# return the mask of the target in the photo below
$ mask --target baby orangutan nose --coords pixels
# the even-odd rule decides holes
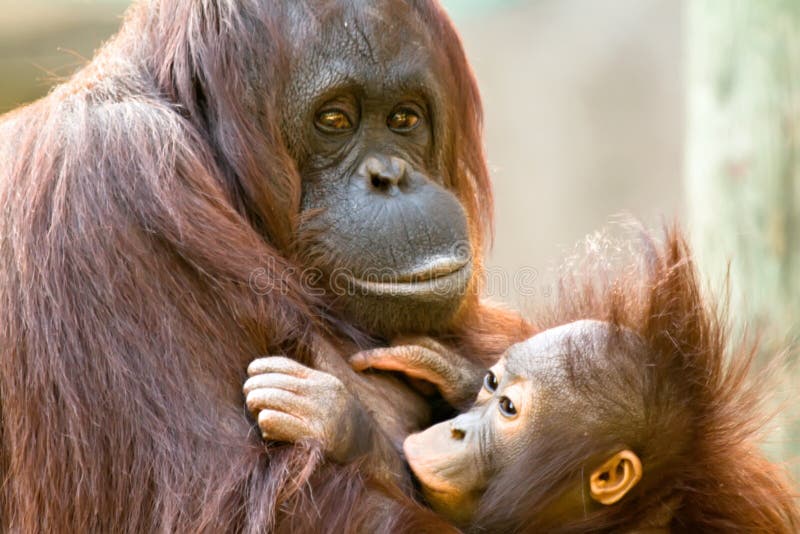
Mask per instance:
[[[454,440],[459,442],[472,441],[476,434],[477,427],[481,422],[481,412],[471,410],[459,415],[447,422],[443,423],[449,425],[450,437]],[[466,445],[463,443],[460,445]]]

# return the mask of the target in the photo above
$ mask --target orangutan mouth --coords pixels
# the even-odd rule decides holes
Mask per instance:
[[[452,297],[453,293],[461,292],[466,288],[472,275],[472,259],[448,258],[437,258],[421,267],[407,273],[367,273],[359,277],[349,276],[348,281],[350,286],[356,290],[365,294],[382,296],[441,297]]]

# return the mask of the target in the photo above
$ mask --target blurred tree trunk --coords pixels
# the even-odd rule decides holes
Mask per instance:
[[[731,288],[730,315],[735,327],[763,334],[763,363],[787,347],[787,342],[797,342],[800,332],[800,0],[688,0],[689,108],[687,183],[690,229],[702,270],[718,282],[724,278],[725,268],[730,260]],[[796,481],[800,481],[800,370],[795,364],[785,385],[779,426],[766,447],[773,457],[789,461]]]

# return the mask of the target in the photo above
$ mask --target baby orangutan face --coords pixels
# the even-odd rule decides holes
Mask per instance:
[[[553,423],[583,426],[592,434],[596,423],[574,389],[575,370],[566,368],[564,356],[579,350],[601,359],[610,326],[598,321],[578,321],[546,331],[510,348],[501,360],[485,374],[482,388],[472,408],[468,411],[407,438],[403,444],[407,461],[421,485],[424,496],[435,510],[457,523],[464,524],[469,522],[483,494],[492,478],[507,468],[519,468],[515,461],[536,441],[547,440]],[[571,500],[578,504],[586,496],[601,504],[613,504],[623,497],[641,478],[641,464],[635,454],[627,450],[620,450],[604,458],[587,479],[587,488],[578,486],[556,504],[563,514],[571,508]],[[525,467],[535,471],[536,464]]]

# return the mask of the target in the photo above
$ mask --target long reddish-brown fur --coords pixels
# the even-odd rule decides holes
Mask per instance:
[[[277,115],[279,90],[289,75],[284,44],[285,25],[273,1],[151,0],[131,8],[120,33],[102,48],[91,63],[46,98],[6,116],[0,126],[0,488],[0,530],[20,532],[116,532],[357,530],[367,524],[397,531],[444,527],[395,488],[380,489],[354,466],[327,465],[313,446],[264,446],[245,413],[241,391],[247,364],[258,355],[283,354],[311,363],[315,342],[331,332],[345,350],[354,328],[329,313],[326,303],[303,292],[291,255],[302,184],[282,139]],[[430,33],[451,68],[441,74],[454,126],[444,152],[446,179],[468,209],[476,254],[491,222],[491,194],[480,141],[481,113],[478,93],[456,32],[439,7],[430,1],[408,1]],[[529,331],[520,319],[480,306],[475,291],[458,316],[460,327],[440,334],[487,360]],[[281,283],[281,291],[254,292],[249,283],[256,271]]]
[[[690,251],[679,230],[670,228],[661,244],[644,231],[639,238],[622,242],[601,237],[589,240],[586,250],[567,264],[558,301],[542,318],[541,327],[547,328],[586,318],[607,321],[619,327],[601,356],[576,351],[557,356],[573,374],[573,387],[588,411],[606,423],[600,435],[588,434],[571,420],[557,423],[518,464],[496,480],[481,505],[478,523],[493,532],[647,532],[656,526],[674,532],[764,532],[788,534],[800,531],[798,497],[781,465],[769,462],[757,446],[765,423],[764,409],[770,380],[750,372],[757,347],[746,342],[732,343],[723,306],[703,290]],[[643,461],[643,479],[618,505],[600,506],[587,499],[583,517],[569,521],[543,513],[571,486],[585,484],[591,469],[622,447],[632,449]],[[509,515],[505,503],[527,494],[531,505]],[[630,347],[630,330],[638,334],[641,345]]]

